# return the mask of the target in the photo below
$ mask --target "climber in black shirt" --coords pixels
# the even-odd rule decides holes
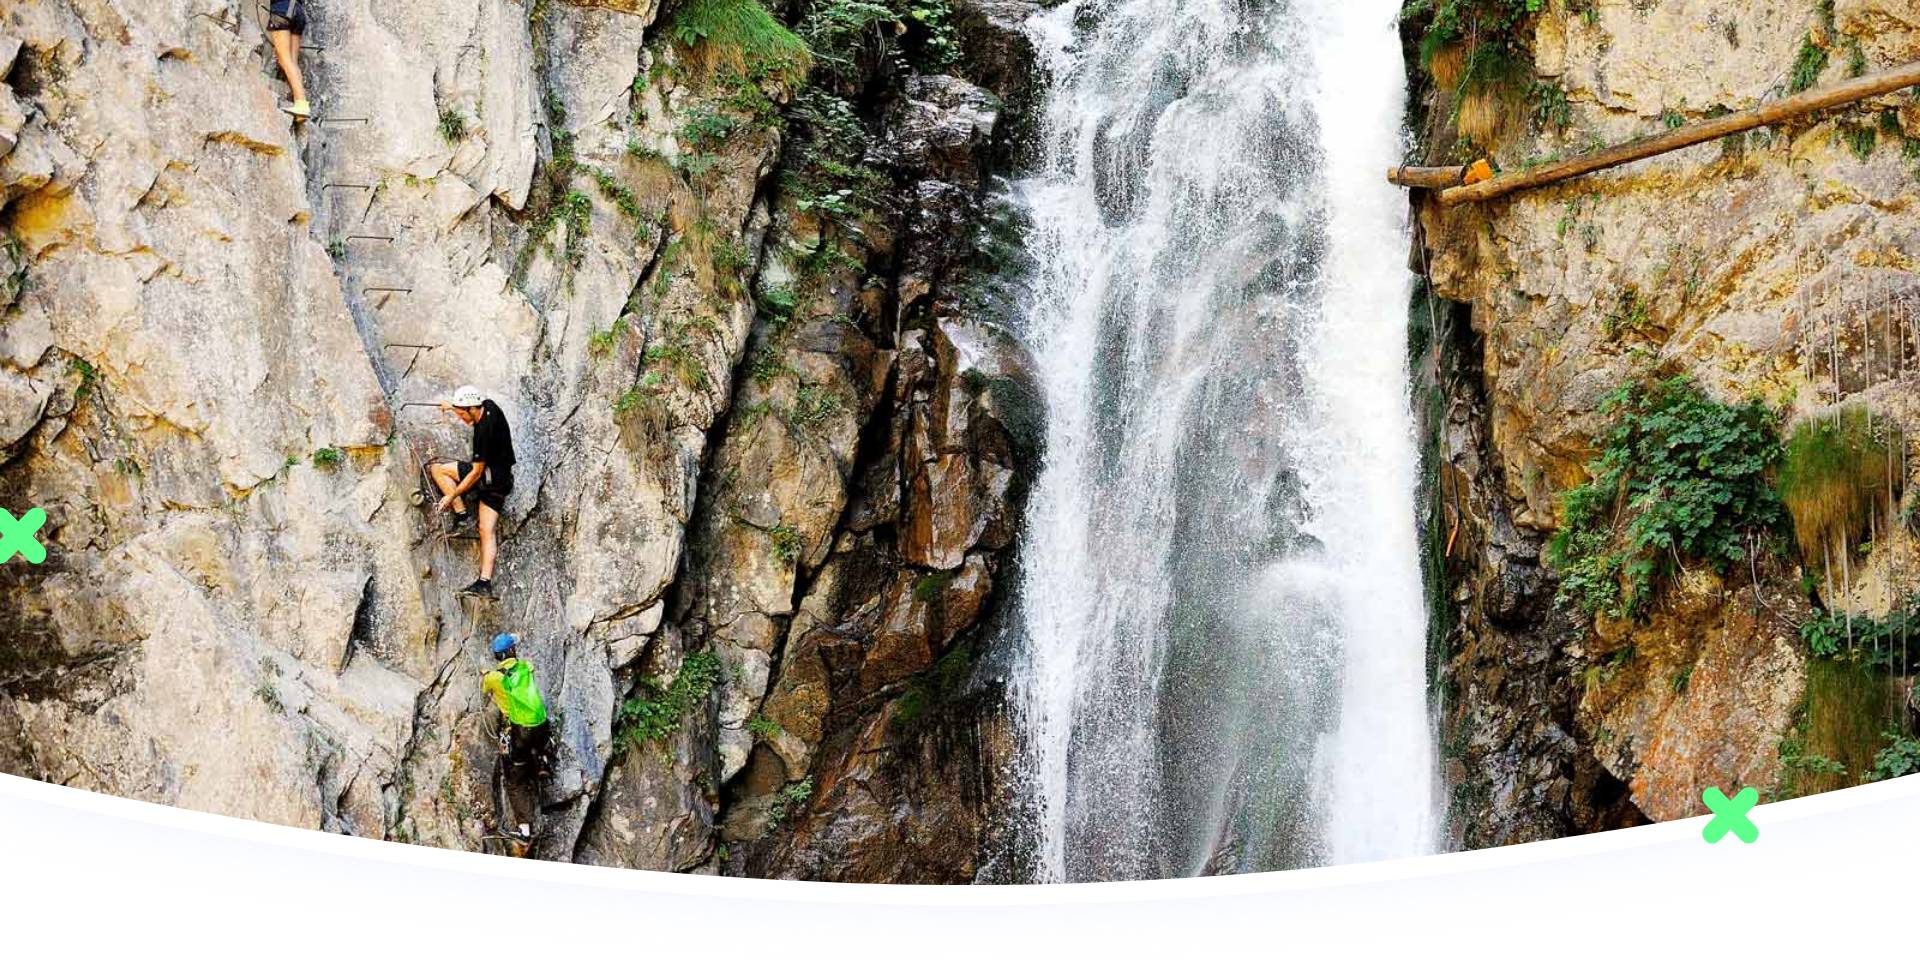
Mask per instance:
[[[458,530],[472,514],[462,497],[470,492],[478,504],[477,516],[480,542],[479,578],[458,593],[462,595],[493,598],[492,580],[497,552],[496,526],[513,486],[512,469],[515,459],[509,426],[499,406],[471,385],[458,388],[440,407],[473,428],[472,453],[470,460],[434,462],[428,472],[443,496],[437,508],[452,515],[449,531]]]

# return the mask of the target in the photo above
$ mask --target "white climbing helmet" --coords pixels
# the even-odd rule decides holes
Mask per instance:
[[[482,392],[476,387],[471,385],[463,385],[454,391],[449,400],[451,405],[458,408],[472,408],[481,406],[484,399]]]

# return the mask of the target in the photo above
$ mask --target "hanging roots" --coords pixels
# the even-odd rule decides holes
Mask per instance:
[[[1887,513],[1895,504],[1903,471],[1893,453],[1898,443],[1896,427],[1885,419],[1876,420],[1865,406],[1850,406],[1826,417],[1801,422],[1790,434],[1780,476],[1780,492],[1793,520],[1795,535],[1804,559],[1811,564],[1852,554],[1856,541],[1866,532],[1876,514]]]
[[[1495,90],[1481,90],[1460,94],[1456,109],[1456,130],[1463,137],[1484,148],[1494,145],[1504,126],[1512,99]]]
[[[1457,88],[1463,77],[1467,61],[1467,52],[1464,44],[1454,43],[1437,49],[1430,57],[1427,67],[1435,83],[1440,89],[1451,91]]]

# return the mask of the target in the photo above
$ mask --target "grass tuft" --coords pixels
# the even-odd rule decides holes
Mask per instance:
[[[668,29],[677,44],[686,51],[695,66],[714,75],[726,71],[749,77],[767,77],[783,83],[796,84],[805,78],[813,57],[805,42],[773,17],[757,0],[683,0],[670,15]]]
[[[1876,514],[1890,510],[1896,495],[1897,470],[1891,424],[1876,420],[1864,406],[1850,406],[1826,418],[1804,421],[1794,428],[1787,441],[1779,479],[1779,491],[1792,520],[1795,536],[1805,561],[1814,566],[1852,552],[1856,540],[1864,534]]]

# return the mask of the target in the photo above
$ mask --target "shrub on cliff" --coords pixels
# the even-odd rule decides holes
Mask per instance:
[[[1545,7],[1545,0],[1412,0],[1403,9],[1403,20],[1432,14],[1420,46],[1421,63],[1438,86],[1453,96],[1453,122],[1458,133],[1483,149],[1494,144],[1520,96],[1529,90],[1532,77],[1531,56],[1527,48],[1525,24]]]
[[[1748,535],[1777,529],[1783,518],[1782,507],[1766,478],[1780,454],[1775,413],[1757,401],[1728,407],[1707,397],[1689,378],[1680,377],[1648,384],[1633,382],[1611,394],[1601,408],[1613,421],[1598,441],[1601,452],[1588,466],[1592,481],[1562,493],[1563,526],[1548,546],[1547,561],[1561,573],[1560,599],[1588,612],[1616,617],[1643,616],[1660,581],[1684,563],[1703,563],[1721,571],[1746,557]]]

